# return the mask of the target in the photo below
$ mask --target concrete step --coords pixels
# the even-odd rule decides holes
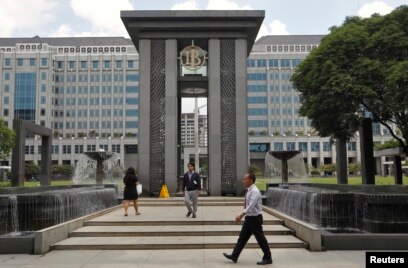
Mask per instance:
[[[159,225],[161,226],[89,226],[78,229],[70,233],[69,237],[124,237],[147,236],[238,236],[242,226],[236,225],[175,225],[165,226]],[[266,235],[294,235],[293,231],[281,225],[264,225],[263,230]]]
[[[167,206],[167,207],[180,206],[185,206],[184,202],[182,202],[178,201],[177,203],[173,202],[160,202],[162,203],[157,202],[141,201],[143,202],[139,202],[139,205],[146,207],[156,207],[154,206],[160,207],[158,206],[162,207]],[[199,201],[198,204],[198,206],[241,206],[242,208],[243,202],[213,202]]]
[[[162,249],[216,249],[221,248],[232,249],[236,243],[238,237],[234,236],[159,236],[155,237],[72,237],[59,242],[51,246],[51,249],[56,250],[130,250],[153,249],[157,250]],[[308,246],[302,241],[293,236],[285,235],[267,235],[267,239],[271,248],[304,248]],[[259,247],[253,235],[246,246],[248,248],[257,248]]]
[[[133,221],[113,220],[99,221],[88,221],[84,223],[84,226],[165,226],[170,225],[174,226],[179,225],[195,225],[199,226],[206,225],[235,225],[235,222],[230,220],[196,220],[192,219],[192,221],[171,220],[167,221],[151,221],[147,220]],[[264,220],[264,225],[282,225],[284,221],[276,219],[277,220]],[[243,221],[237,224],[242,226]]]
[[[217,197],[209,198],[211,197],[208,197],[204,198],[199,198],[198,203],[198,205],[211,206],[228,206],[232,205],[243,206],[244,200],[244,198],[240,197],[233,197],[229,198]],[[173,197],[171,198],[140,198],[139,200],[139,204],[142,205],[154,205],[156,204],[162,206],[171,205],[180,206],[184,206],[184,198],[182,197]]]

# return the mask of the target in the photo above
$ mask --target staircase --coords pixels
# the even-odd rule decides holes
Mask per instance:
[[[141,199],[139,205],[142,215],[136,216],[132,207],[129,208],[127,218],[123,214],[123,209],[119,209],[107,214],[85,222],[85,226],[70,233],[69,238],[54,244],[50,249],[57,250],[77,250],[81,249],[92,250],[131,250],[154,249],[158,250],[169,249],[216,249],[221,248],[232,249],[236,243],[242,224],[234,224],[234,218],[242,211],[243,198],[222,198],[206,197],[199,199],[197,218],[185,218],[186,210],[182,198],[160,199],[151,199],[147,198]],[[293,231],[283,226],[281,220],[264,212],[264,231],[271,248],[305,248],[307,244],[295,237]],[[245,247],[252,248],[257,248],[258,244],[253,236]]]

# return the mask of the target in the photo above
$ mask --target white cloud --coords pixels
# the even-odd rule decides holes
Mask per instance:
[[[228,0],[209,0],[208,3],[207,8],[205,9],[210,10],[252,10],[253,8],[249,5],[240,6],[235,2]]]
[[[358,16],[365,18],[371,17],[372,14],[377,13],[381,15],[385,15],[389,13],[393,10],[393,8],[387,4],[381,1],[375,1],[373,2],[368,4],[364,4],[357,12]]]
[[[90,22],[92,26],[91,32],[95,35],[100,36],[129,36],[122,21],[120,17],[120,10],[133,10],[135,9],[129,0],[114,0],[116,1],[108,0],[71,0],[70,4],[75,15],[84,19]]]
[[[84,37],[101,36],[96,33],[88,32],[76,32],[71,26],[66,24],[61,24],[58,29],[50,34],[50,36],[55,37]]]
[[[1,0],[0,17],[0,36],[7,37],[12,36],[15,31],[24,30],[34,30],[40,27],[49,25],[55,18],[55,11],[57,4],[57,0]]]
[[[187,0],[187,1],[179,3],[177,3],[171,7],[171,10],[198,10],[198,5],[196,0]]]
[[[263,24],[262,25],[258,33],[257,39],[258,39],[263,36],[268,35],[288,35],[289,33],[286,28],[286,25],[282,22],[278,20],[273,20],[269,25]]]

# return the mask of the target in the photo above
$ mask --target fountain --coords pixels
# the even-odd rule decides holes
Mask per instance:
[[[303,157],[300,151],[271,151],[266,154],[265,161],[265,168],[264,177],[268,182],[273,183],[288,183],[290,178],[292,182],[306,182],[307,176],[306,168],[304,162]]]
[[[96,184],[100,185],[104,183],[117,184],[122,181],[124,174],[124,169],[119,165],[120,159],[120,155],[116,153],[101,151],[97,151],[93,152],[85,152],[80,158],[76,165],[75,169],[75,173],[73,179],[73,184],[94,184],[96,181]]]

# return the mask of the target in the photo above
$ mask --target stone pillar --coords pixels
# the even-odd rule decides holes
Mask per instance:
[[[336,158],[337,178],[337,183],[340,184],[348,184],[348,180],[347,159],[347,144],[344,140],[337,139],[336,142]]]
[[[42,142],[41,146],[42,150],[41,157],[41,169],[40,182],[41,186],[46,186],[50,185],[51,176],[51,172],[52,152],[52,137],[50,136],[42,136]]]
[[[364,118],[362,121],[359,129],[361,158],[362,182],[364,184],[375,184],[375,165],[373,151],[374,146],[373,143],[372,122],[371,118]]]
[[[140,181],[147,192],[150,192],[150,173],[149,169],[150,157],[150,68],[151,42],[147,39],[142,39],[139,43],[140,48],[139,55],[140,76],[139,85],[140,89],[139,94],[139,126],[138,131],[139,135],[138,152],[138,173]]]
[[[236,175],[237,195],[240,195],[244,191],[244,187],[242,183],[242,178],[248,171],[249,162],[248,155],[249,146],[248,141],[247,111],[247,71],[246,67],[247,51],[247,41],[244,39],[237,39],[235,42],[235,54],[236,96]]]
[[[165,66],[166,76],[165,86],[166,90],[165,103],[165,176],[165,182],[170,193],[177,193],[177,172],[178,158],[176,157],[177,153],[178,135],[178,105],[177,82],[177,41],[174,39],[168,39],[166,42],[166,62]]]
[[[24,186],[25,156],[25,136],[26,132],[23,120],[18,120],[14,119],[13,122],[13,129],[16,134],[16,139],[15,146],[12,152],[11,178],[11,186]]]
[[[221,116],[221,106],[220,83],[220,40],[216,39],[210,39],[208,46],[209,63],[208,70],[208,114],[209,112],[208,121],[208,140],[209,170],[209,194],[213,196],[221,196],[221,124],[220,120]]]
[[[393,166],[394,172],[395,184],[398,185],[398,184],[401,185],[403,184],[402,173],[401,160],[401,156],[397,155],[395,156],[394,157],[394,162]]]

